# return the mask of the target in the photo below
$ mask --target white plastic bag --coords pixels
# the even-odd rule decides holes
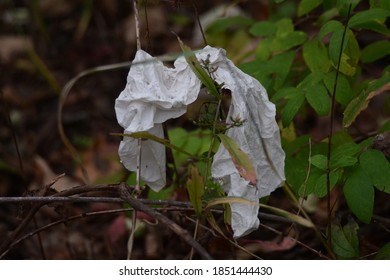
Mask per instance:
[[[227,123],[232,118],[246,121],[240,126],[229,129],[227,133],[250,158],[256,171],[256,185],[254,186],[241,177],[231,158],[229,153],[221,143],[212,163],[212,177],[220,181],[228,196],[240,197],[254,202],[253,204],[237,203],[231,203],[232,215],[232,226],[235,238],[245,235],[258,228],[259,222],[257,217],[259,209],[258,202],[259,198],[266,196],[282,184],[285,179],[284,174],[284,161],[285,155],[281,147],[279,129],[275,119],[275,106],[268,99],[267,93],[263,87],[257,80],[241,71],[227,58],[224,50],[207,46],[201,51],[196,53],[198,60],[208,60],[213,70],[212,75],[215,81],[231,91],[232,101],[227,118]],[[125,133],[147,131],[163,139],[162,123],[168,119],[178,117],[186,112],[186,106],[194,101],[198,95],[201,83],[191,70],[183,57],[175,61],[175,68],[168,68],[158,61],[134,65],[130,70],[126,87],[116,101],[115,108],[119,124],[125,128]],[[157,191],[165,185],[165,149],[163,145],[148,140],[143,142],[141,157],[141,177],[150,187]],[[120,158],[127,169],[135,172],[136,166],[137,140],[125,136],[119,147]],[[144,51],[138,51],[133,62],[151,61],[152,57]]]
[[[156,60],[143,50],[139,50],[136,54],[133,64],[129,72],[125,89],[121,92],[115,103],[116,114],[118,122],[125,130],[125,134],[146,131],[163,139],[163,130],[161,124],[167,120],[172,118],[176,118],[182,115],[186,112],[187,105],[196,100],[199,92],[201,83],[196,77],[191,70],[183,57],[176,60],[174,64],[175,68],[169,68],[163,65],[161,61]],[[142,142],[141,163],[141,177],[147,185],[156,191],[160,190],[164,186],[166,181],[165,174],[165,147],[158,143],[148,140]],[[137,153],[137,140],[129,137],[124,137],[119,148],[119,154],[122,162],[128,170],[133,171],[137,169],[136,155]]]
[[[275,119],[275,106],[269,100],[265,89],[256,79],[242,72],[227,58],[224,50],[207,47],[198,57],[205,60],[208,54],[210,63],[216,71],[212,73],[217,83],[223,84],[223,88],[231,90],[232,100],[227,119],[227,123],[232,118],[246,121],[240,126],[229,129],[227,133],[250,158],[256,170],[257,183],[255,187],[241,177],[228,152],[222,143],[214,157],[212,167],[212,176],[222,182],[223,187],[229,196],[241,197],[257,203],[259,198],[269,195],[273,191],[282,184],[285,179],[284,174],[284,164],[285,154],[281,147],[279,129]],[[234,233],[234,237],[240,237],[258,228],[259,222],[257,215],[259,207],[253,204],[231,203],[232,215],[232,226]]]

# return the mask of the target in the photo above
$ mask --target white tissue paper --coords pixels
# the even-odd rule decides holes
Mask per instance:
[[[206,47],[199,58],[205,59],[209,53],[210,64],[217,70],[212,74],[218,84],[223,84],[223,88],[230,89],[232,97],[231,104],[227,118],[227,123],[231,118],[235,119],[246,120],[242,126],[229,129],[226,134],[233,139],[244,152],[248,154],[256,171],[257,185],[253,186],[247,181],[241,177],[228,152],[222,144],[215,155],[212,164],[212,176],[222,182],[222,186],[229,196],[240,197],[258,203],[259,198],[266,196],[282,184],[285,179],[284,172],[284,164],[285,154],[281,147],[279,129],[275,117],[275,105],[269,101],[266,91],[262,85],[254,78],[242,72],[227,58],[224,50]],[[251,204],[231,203],[232,217],[232,227],[235,238],[246,235],[259,227],[258,214],[259,206]]]
[[[177,59],[174,64],[174,68],[165,67],[162,62],[155,59],[143,50],[138,50],[133,61],[133,65],[128,74],[126,87],[120,94],[115,103],[115,109],[118,122],[125,130],[125,134],[145,131],[163,139],[163,134],[162,123],[169,119],[179,117],[185,113],[187,105],[196,100],[200,89],[201,83],[191,70],[183,57]],[[148,140],[142,141],[141,164],[141,178],[148,186],[157,191],[164,187],[166,181],[165,162],[165,147],[161,144]],[[125,136],[119,147],[119,155],[122,162],[127,169],[131,171],[136,171],[137,167],[137,139]]]
[[[213,159],[212,168],[212,177],[220,181],[228,196],[240,197],[255,202],[255,204],[231,203],[232,215],[231,223],[235,238],[243,236],[258,228],[259,222],[257,217],[259,209],[258,202],[259,198],[266,196],[282,184],[285,179],[284,174],[284,161],[285,155],[281,147],[279,129],[275,119],[275,106],[269,100],[265,89],[257,80],[241,71],[227,58],[224,50],[207,46],[201,51],[196,53],[198,60],[209,60],[211,65],[215,70],[212,74],[217,83],[223,84],[223,88],[230,89],[232,96],[232,100],[227,119],[227,123],[231,118],[245,120],[242,126],[229,129],[227,133],[251,159],[256,171],[257,184],[254,186],[241,177],[228,152],[221,144]],[[168,119],[178,117],[186,112],[186,106],[194,101],[198,96],[201,83],[192,71],[183,57],[175,61],[174,68],[168,68],[158,61],[133,65],[129,72],[126,88],[122,92],[116,101],[115,106],[118,122],[125,129],[125,133],[147,131],[163,139],[162,123]],[[141,177],[150,187],[157,191],[165,185],[165,147],[158,143],[147,140],[142,143],[141,162]],[[119,155],[126,168],[132,171],[136,171],[137,140],[125,136],[119,147]],[[152,56],[141,50],[137,52],[134,62],[139,62],[151,60]]]

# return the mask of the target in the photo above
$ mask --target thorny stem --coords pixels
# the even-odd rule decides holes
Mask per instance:
[[[328,141],[327,154],[327,163],[326,178],[327,200],[328,230],[327,228],[328,233],[327,238],[329,248],[332,249],[332,215],[330,189],[330,170],[331,152],[331,148],[333,135],[333,131],[335,112],[335,108],[336,92],[337,86],[342,55],[345,38],[346,33],[348,28],[348,24],[351,12],[352,4],[350,4],[348,10],[347,21],[343,31],[340,49],[337,66],[336,73],[331,101],[330,120],[330,124]]]

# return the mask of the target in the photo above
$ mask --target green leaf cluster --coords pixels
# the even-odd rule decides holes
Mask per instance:
[[[390,1],[372,0],[368,4],[358,0],[339,1],[335,0],[300,0],[296,6],[296,19],[279,17],[255,22],[247,30],[258,42],[252,54],[255,58],[240,65],[240,69],[257,78],[266,88],[271,100],[276,104],[281,122],[283,147],[286,153],[285,170],[287,183],[297,196],[304,197],[314,195],[320,198],[327,196],[327,182],[329,178],[330,190],[336,187],[341,189],[349,209],[361,223],[371,223],[375,204],[375,195],[378,191],[390,193],[390,166],[389,161],[382,152],[371,148],[372,137],[358,145],[348,133],[348,129],[368,106],[372,99],[390,90],[390,67],[383,63],[382,59],[388,59],[390,51],[390,30],[386,24],[390,15]],[[320,142],[312,144],[308,135],[296,136],[293,123],[296,117],[303,119],[308,112],[314,113],[319,117],[330,116],[333,97],[335,110],[342,116],[342,131],[333,135],[330,158],[328,163],[327,138]],[[332,234],[333,250],[339,258],[359,258],[358,223],[349,220],[348,225],[334,224]],[[384,65],[382,72],[368,73],[371,64]],[[383,248],[379,257],[388,256],[389,249]],[[390,130],[389,121],[381,128],[382,132]],[[362,40],[366,36],[374,39],[368,42]]]
[[[365,64],[375,62],[389,54],[390,48],[388,38],[390,32],[385,23],[390,14],[388,4],[378,1],[371,1],[369,10],[354,11],[360,1],[333,1],[319,0],[311,1],[301,0],[297,8],[297,17],[304,17],[323,8],[323,13],[313,25],[318,31],[309,35],[303,31],[297,29],[291,18],[285,18],[255,22],[247,31],[260,40],[254,51],[256,59],[241,65],[243,71],[257,78],[267,89],[272,99],[280,107],[283,127],[288,126],[298,113],[311,107],[318,115],[323,116],[330,114],[331,97],[335,93],[335,100],[338,106],[345,109],[344,125],[348,127],[367,106],[372,96],[367,85],[375,80],[360,81],[359,76]],[[380,39],[361,48],[356,36],[363,31],[377,33]],[[382,92],[389,87],[388,72],[385,68],[382,76],[377,79],[384,82],[374,90]],[[346,17],[350,3],[352,7],[352,15],[347,22]],[[339,74],[336,84],[336,72],[338,68]]]
[[[358,258],[360,254],[358,232],[360,223],[371,223],[377,192],[390,193],[390,163],[383,153],[371,147],[372,138],[357,144],[347,130],[367,107],[373,98],[390,90],[390,67],[385,65],[382,72],[368,73],[371,64],[381,63],[390,53],[390,31],[386,24],[390,13],[389,1],[371,0],[368,7],[359,0],[301,0],[292,5],[295,11],[294,19],[278,11],[266,20],[257,21],[242,16],[219,19],[207,28],[206,34],[209,44],[224,47],[234,62],[239,61],[241,70],[259,80],[267,90],[270,99],[276,104],[282,130],[282,143],[286,154],[285,167],[286,183],[297,197],[305,198],[311,195],[321,199],[328,195],[328,182],[330,190],[339,188],[351,213],[356,217],[356,221],[350,218],[346,224],[336,220],[332,225],[332,250],[341,259]],[[254,184],[256,180],[252,164],[246,154],[242,152],[232,140],[218,131],[214,135],[208,130],[199,129],[192,132],[178,128],[168,131],[176,166],[186,165],[189,153],[198,159],[209,152],[213,137],[217,137],[228,151],[241,175]],[[317,143],[312,143],[309,136],[295,131],[293,120],[306,118],[310,114],[322,119],[328,117],[335,112],[340,114],[341,131],[333,135],[330,153],[328,147],[329,137]],[[186,186],[198,218],[202,212],[202,202],[217,198],[218,203],[226,203],[225,198],[209,196],[203,174],[208,174],[200,159],[187,172],[189,176]],[[186,59],[193,71],[214,97],[220,98],[218,85],[213,81],[204,65],[198,61],[190,49],[181,43]],[[378,259],[388,256],[389,250],[387,244],[378,254]],[[209,222],[217,229],[212,214],[206,211]],[[286,1],[275,1],[271,4],[276,10],[278,5],[285,5]],[[368,33],[374,39],[367,43],[361,39]],[[381,131],[390,130],[388,122]]]

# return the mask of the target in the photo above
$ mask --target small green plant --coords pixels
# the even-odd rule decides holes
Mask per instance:
[[[390,68],[385,68],[380,76],[374,77],[365,74],[364,70],[370,63],[374,63],[389,53],[388,37],[390,32],[385,23],[390,14],[389,6],[386,1],[370,1],[369,8],[355,0],[345,1],[311,1],[301,0],[296,8],[296,18],[280,16],[264,21],[256,22],[247,18],[237,17],[224,19],[212,25],[206,33],[212,41],[214,35],[223,33],[232,26],[239,26],[228,36],[239,36],[246,39],[259,38],[259,44],[251,51],[240,58],[255,56],[254,60],[240,64],[240,68],[261,82],[266,89],[272,101],[276,103],[280,115],[282,130],[290,130],[289,137],[281,139],[286,154],[285,167],[286,179],[285,188],[291,190],[295,200],[313,195],[327,200],[328,223],[326,230],[317,234],[327,239],[327,248],[331,256],[335,255],[340,258],[360,258],[358,229],[359,225],[351,216],[344,225],[340,220],[335,220],[330,195],[334,188],[340,188],[351,213],[362,223],[369,224],[372,220],[375,198],[375,190],[390,193],[390,164],[382,152],[372,148],[372,138],[368,137],[358,144],[349,133],[348,129],[367,106],[372,98],[390,89]],[[215,154],[215,140],[219,139],[231,158],[241,178],[254,187],[257,183],[259,171],[251,158],[236,144],[237,138],[233,139],[225,134],[231,128],[237,128],[252,120],[253,114],[246,119],[224,113],[221,106],[225,84],[217,82],[214,74],[217,69],[210,61],[210,54],[204,59],[200,59],[179,39],[186,60],[192,71],[215,100],[202,105],[203,112],[193,123],[201,128],[209,131],[208,150],[203,144],[187,146],[194,148],[192,154],[204,153],[196,165],[189,163],[187,187],[189,196],[198,218],[202,216],[202,205],[210,171],[209,163]],[[328,136],[313,145],[308,135],[297,136],[292,123],[295,117],[313,111],[319,117],[329,116],[330,123]],[[227,198],[215,197],[208,203],[213,205],[229,203],[231,207],[238,203],[248,203],[248,213],[253,210],[253,201],[243,202],[245,195],[241,193],[241,198]],[[366,31],[378,34],[378,39],[361,49],[357,35]],[[177,142],[175,133],[181,134],[182,149],[192,137],[187,132],[177,130],[170,135]],[[342,130],[334,132],[336,114],[343,113]],[[174,152],[176,164],[182,165],[185,160],[177,147]],[[220,232],[210,212],[205,211],[209,223]],[[299,21],[310,27],[305,30],[297,27]],[[300,223],[313,228],[311,221],[305,220]],[[273,166],[272,160],[265,148],[266,159]],[[323,13],[316,18],[310,15],[319,12]],[[238,236],[247,233],[240,231]],[[273,176],[281,175],[276,171]]]
[[[201,58],[178,38],[184,57],[178,60],[181,66],[171,70],[142,50],[138,50],[133,66],[148,67],[152,65],[165,76],[151,92],[157,96],[157,101],[148,99],[150,95],[144,96],[138,101],[145,103],[141,110],[151,109],[162,115],[154,118],[140,118],[140,123],[150,121],[139,131],[132,128],[125,113],[120,116],[120,123],[125,129],[120,150],[124,160],[132,159],[130,171],[140,171],[145,183],[157,191],[166,185],[165,164],[173,169],[166,194],[178,187],[186,187],[198,221],[205,217],[216,233],[226,237],[226,233],[216,221],[212,211],[213,207],[223,205],[225,223],[231,226],[235,237],[243,236],[259,226],[257,217],[260,206],[297,224],[313,230],[328,252],[328,257],[344,259],[363,258],[359,233],[360,227],[373,222],[376,193],[390,193],[390,164],[384,153],[376,148],[374,135],[381,136],[390,130],[390,121],[384,122],[375,134],[356,139],[349,130],[362,112],[368,107],[371,100],[390,89],[390,69],[387,65],[372,75],[368,70],[389,54],[389,29],[385,23],[390,15],[389,1],[372,0],[368,3],[356,0],[302,0],[295,4],[289,1],[280,1],[268,4],[274,10],[268,20],[257,21],[247,17],[225,18],[214,23],[206,30],[207,42],[221,46],[227,46],[234,61],[243,72],[215,48],[205,47],[202,51],[212,53]],[[201,105],[198,117],[192,120],[197,128],[192,131],[176,128],[168,130],[165,136],[161,125],[165,120],[183,115],[187,105],[195,100],[202,84],[211,97]],[[309,134],[296,130],[297,119],[305,119],[309,115],[329,120],[328,130],[322,140],[313,142]],[[282,183],[285,191],[298,209],[298,214],[259,203],[259,198],[267,196]],[[316,226],[300,202],[310,197],[327,201],[327,221],[324,228]],[[230,84],[219,76],[217,62],[223,56],[227,72],[238,76]],[[269,98],[276,106],[280,123],[266,122],[265,130],[259,129],[263,114],[274,120],[275,108],[267,102]],[[338,214],[331,197],[333,193],[338,201],[345,201],[348,208],[347,215]],[[226,89],[231,90],[233,114],[225,111],[222,105]],[[160,88],[172,93],[169,98],[188,97],[173,103],[160,99]],[[180,72],[193,87],[177,88],[175,77]],[[378,259],[389,258],[389,242],[376,253]],[[248,96],[237,94],[247,83],[255,84],[254,80],[245,77],[256,78],[256,87],[245,89],[252,93]],[[365,32],[375,35],[375,39],[363,46],[359,36]],[[173,159],[165,163],[165,151],[161,152],[160,147],[171,149]],[[135,161],[135,155],[148,154],[147,161]],[[265,178],[271,183],[262,189],[257,183]],[[215,162],[225,162],[228,157],[232,161],[218,169]],[[244,206],[245,216],[237,211],[237,205]],[[253,49],[246,48],[250,42],[258,42]],[[149,91],[151,84],[147,76],[145,84]],[[267,90],[268,95],[262,99],[263,87]],[[150,191],[150,197],[160,197],[154,191]],[[245,145],[248,138],[256,147]],[[140,148],[134,153],[136,142]],[[253,92],[253,88],[260,88],[259,92]],[[240,130],[250,127],[250,132]],[[242,215],[234,218],[233,213]],[[142,77],[136,81],[142,84]],[[278,145],[281,141],[283,151]],[[130,146],[125,141],[132,141]]]
[[[388,40],[390,32],[385,23],[390,14],[388,1],[369,1],[369,4],[358,1],[307,1],[303,0],[298,3],[296,19],[286,18],[257,22],[250,26],[249,33],[261,39],[254,51],[255,59],[240,66],[244,71],[259,79],[267,89],[279,110],[283,127],[291,129],[290,125],[296,116],[303,116],[308,110],[313,110],[319,116],[330,116],[329,136],[317,143],[309,146],[308,135],[283,139],[283,146],[286,153],[286,185],[291,188],[296,196],[304,198],[310,195],[314,195],[319,198],[327,197],[329,217],[327,234],[335,254],[341,258],[359,258],[358,224],[351,217],[345,226],[333,220],[330,192],[334,188],[340,188],[350,210],[359,221],[367,224],[372,222],[375,199],[375,190],[389,193],[390,181],[390,163],[381,151],[372,148],[373,137],[368,137],[358,144],[349,133],[348,129],[367,106],[372,98],[390,89],[390,68],[386,67],[374,77],[364,71],[389,53]],[[362,33],[375,34],[375,40],[362,48],[357,38]],[[334,133],[335,115],[343,116],[341,124],[343,129]],[[305,22],[305,26],[310,30],[310,34],[302,30],[296,30],[296,22]]]

